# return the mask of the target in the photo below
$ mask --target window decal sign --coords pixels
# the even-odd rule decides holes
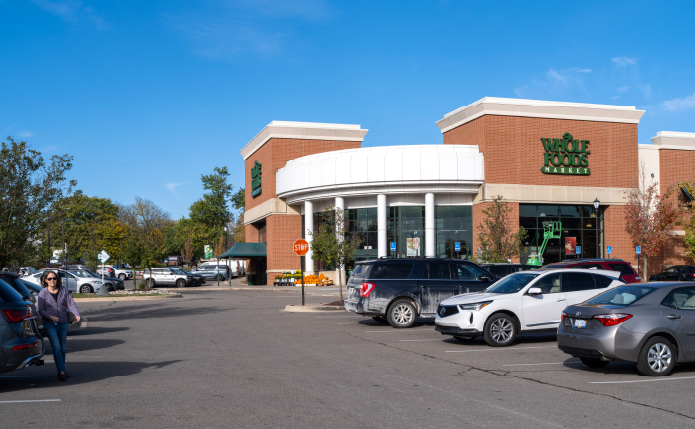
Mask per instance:
[[[577,140],[569,133],[564,133],[561,139],[553,138],[540,138],[545,152],[544,157],[544,164],[541,168],[541,172],[548,174],[590,175],[591,171],[589,167],[589,156],[592,152],[589,150],[590,140]]]
[[[576,244],[576,237],[565,237],[564,241],[565,255],[577,255],[577,251],[578,247]]]
[[[262,190],[262,182],[261,178],[262,174],[261,168],[262,164],[256,160],[254,166],[251,170],[252,184],[252,191],[251,196],[254,197],[261,194]]]

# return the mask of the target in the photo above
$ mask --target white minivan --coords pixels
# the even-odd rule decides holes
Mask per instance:
[[[556,332],[561,319],[562,311],[568,306],[583,302],[611,288],[625,284],[619,277],[621,273],[616,271],[571,268],[567,269],[542,269],[531,271],[522,271],[504,277],[482,292],[462,294],[447,299],[441,302],[436,312],[435,329],[445,335],[450,335],[459,340],[466,341],[482,336],[489,345],[499,347],[511,345],[519,332]]]

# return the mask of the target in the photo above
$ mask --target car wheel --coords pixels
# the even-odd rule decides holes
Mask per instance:
[[[378,323],[388,323],[388,320],[383,316],[376,316],[371,318]]]
[[[454,336],[455,339],[462,342],[469,342],[475,339],[475,337],[470,337]]]
[[[176,282],[176,286],[179,288],[184,288],[186,285],[186,281],[183,279],[178,279]]]
[[[80,293],[87,294],[89,294],[94,293],[94,292],[91,286],[85,284],[80,287]]]
[[[126,279],[126,275],[122,273],[123,274],[119,274],[118,277],[121,281],[124,281]]]
[[[510,316],[503,313],[499,313],[489,318],[486,322],[484,328],[484,338],[487,344],[494,347],[502,347],[511,345],[514,341],[517,329],[516,327],[515,320]]]
[[[108,283],[107,285],[106,283],[107,291],[110,292],[114,292],[116,290],[114,286],[112,284]]]
[[[224,281],[225,279],[223,275],[216,275],[215,278],[215,280]]]
[[[672,372],[676,365],[677,357],[676,348],[670,341],[665,338],[656,336],[650,339],[645,343],[638,357],[637,368],[641,374],[649,376],[667,376]]]
[[[387,313],[387,320],[394,328],[408,328],[414,325],[417,315],[415,306],[412,301],[405,299],[401,299],[393,303],[390,307]]]
[[[610,362],[601,360],[602,359],[584,357],[580,357],[580,361],[585,365],[592,368],[602,368],[609,364],[609,363]]]
[[[155,280],[151,278],[149,278],[146,280],[146,284],[148,288],[153,288],[155,285]]]

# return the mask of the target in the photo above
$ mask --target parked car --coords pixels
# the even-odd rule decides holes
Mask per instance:
[[[583,303],[567,307],[563,313],[563,320],[558,331],[558,347],[564,352],[577,357],[587,366],[597,368],[605,366],[612,361],[625,361],[636,362],[638,371],[644,375],[653,376],[665,376],[670,374],[677,363],[695,361],[694,333],[695,329],[695,284],[665,283],[658,282],[623,286],[610,290]]]
[[[84,264],[73,264],[71,265],[67,265],[67,267],[63,265],[63,266],[59,267],[62,269],[73,270],[90,270],[91,268]]]
[[[119,267],[111,265],[106,265],[105,267],[109,268],[113,270],[114,270],[114,274],[109,276],[110,277],[115,277],[121,280],[122,281],[133,278],[134,274],[133,270]]]
[[[98,293],[103,286],[108,292],[108,286],[102,283],[101,278],[89,277],[81,277],[75,274],[74,272],[61,269],[42,269],[39,273],[23,278],[26,280],[39,286],[41,286],[41,277],[44,271],[49,270],[58,274],[61,278],[61,282],[70,292],[89,293]]]
[[[148,287],[164,286],[171,285],[181,288],[188,286],[192,286],[196,285],[196,280],[191,276],[187,275],[172,268],[166,267],[168,268],[153,268],[151,274],[149,269],[145,269],[143,276]]]
[[[37,272],[39,271],[32,267],[21,267],[19,271],[20,276],[25,276],[34,274],[39,273]]]
[[[639,275],[629,263],[621,259],[567,259],[560,262],[547,265],[542,268],[574,268],[606,270],[611,270],[621,272],[620,278],[626,282],[624,283],[636,283],[641,281],[641,277]]]
[[[38,314],[33,304],[27,300],[3,279],[0,279],[0,321],[0,373],[8,372],[21,369],[33,365],[43,365],[44,348],[42,338],[39,333],[36,318]]]
[[[207,279],[212,279],[217,280],[219,276],[220,281],[226,280],[229,276],[229,271],[227,266],[223,265],[212,265],[206,264],[192,270],[190,271],[194,274],[200,275]]]
[[[100,277],[102,274],[106,277],[115,278],[116,276],[116,271],[113,267],[109,266],[99,266],[96,270],[96,275],[97,273]]]
[[[476,291],[482,291],[498,280],[496,276],[472,262],[445,258],[427,258],[381,259],[358,262],[347,284],[347,297],[345,301],[345,309],[365,316],[370,316],[380,322],[387,322],[397,328],[407,328],[413,326],[417,317],[434,317],[440,301],[458,294]]]
[[[206,280],[204,276],[190,272],[191,271],[184,270],[180,268],[174,268],[177,270],[188,276],[191,276],[195,280],[197,284],[195,285],[199,286],[202,285],[206,283]]]
[[[31,302],[35,306],[37,305],[37,301],[32,293],[20,279],[20,275],[15,273],[9,272],[0,272],[0,279],[4,280],[8,284],[12,287],[26,300]]]
[[[660,273],[649,276],[649,281],[691,281],[695,280],[695,266],[687,265],[677,265],[665,269]]]
[[[560,323],[562,311],[568,304],[572,305],[580,303],[608,289],[625,284],[618,271],[598,270],[590,272],[583,269],[572,269],[541,269],[533,271],[522,271],[503,278],[482,293],[469,293],[444,300],[439,306],[435,321],[435,329],[445,335],[450,335],[459,340],[466,341],[482,336],[490,346],[499,347],[511,345],[519,332],[555,332]]]
[[[126,263],[123,263],[119,264],[112,264],[113,268],[126,270],[132,270],[133,268],[130,264]]]
[[[120,290],[124,290],[124,284],[120,279],[104,276],[103,281],[109,292],[114,291]],[[84,278],[95,278],[101,280],[102,276],[90,270],[75,270],[71,272],[79,277]]]
[[[496,276],[500,278],[505,277],[505,276],[516,272],[528,270],[533,270],[539,268],[536,266],[523,264],[509,263],[487,263],[485,264],[480,264],[480,266],[490,272]]]

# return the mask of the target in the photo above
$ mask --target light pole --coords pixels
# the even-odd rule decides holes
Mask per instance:
[[[227,270],[226,268],[228,284],[231,286],[231,269],[229,265],[229,257],[227,257],[225,266],[226,264]],[[228,243],[228,234],[227,236],[228,231],[228,227],[226,224],[223,229],[224,229],[225,235],[225,245],[224,247],[226,252],[228,246],[227,241]]]
[[[598,209],[599,209],[600,202],[597,197],[593,202],[595,215],[596,219],[595,218],[596,228],[596,257],[598,258],[600,257],[599,248],[599,226],[598,228],[599,220],[599,213]]]

